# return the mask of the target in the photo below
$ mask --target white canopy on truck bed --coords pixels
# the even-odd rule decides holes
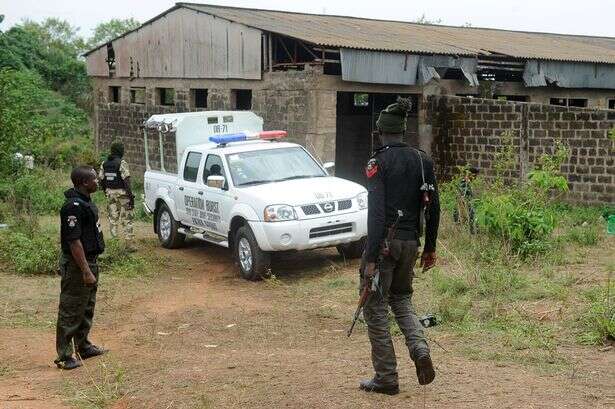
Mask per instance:
[[[144,139],[147,170],[149,169],[148,132],[154,130],[158,133],[158,142],[161,160],[161,170],[164,171],[163,144],[163,134],[175,132],[177,169],[179,169],[182,156],[188,146],[207,143],[212,135],[233,133],[242,131],[251,132],[259,132],[263,130],[263,119],[252,112],[246,111],[202,111],[198,112],[177,113],[154,115],[145,121]]]

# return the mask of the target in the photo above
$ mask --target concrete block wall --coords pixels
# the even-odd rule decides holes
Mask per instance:
[[[218,81],[211,83],[200,83],[189,80],[177,79],[170,83],[164,83],[153,79],[141,81],[137,86],[145,86],[146,92],[145,104],[131,104],[129,89],[134,84],[128,83],[122,87],[120,104],[109,102],[106,90],[109,84],[119,85],[117,81],[113,83],[106,79],[97,79],[97,100],[95,111],[97,146],[100,152],[107,152],[109,145],[115,140],[123,140],[126,150],[126,158],[131,164],[135,174],[143,173],[145,169],[145,153],[142,124],[150,115],[157,114],[201,110],[190,106],[190,88],[206,88],[208,92],[207,110],[233,110],[232,89],[252,89],[252,110],[264,119],[265,130],[279,129],[288,130],[289,140],[303,145],[322,161],[332,161],[335,157],[336,91],[322,91],[316,86],[322,74],[308,70],[300,72],[289,72],[269,73],[263,81]],[[150,165],[156,170],[161,166],[158,151],[158,133],[151,130],[148,134]],[[166,171],[174,171],[176,167],[174,138],[170,135],[166,135],[164,145]],[[175,104],[171,106],[160,106],[156,94],[156,88],[162,86],[175,88]]]
[[[431,126],[433,137],[431,149],[441,177],[446,178],[454,174],[457,166],[468,164],[481,168],[481,172],[489,178],[495,176],[495,156],[503,145],[503,136],[506,131],[511,136],[516,156],[516,165],[506,176],[511,180],[524,180],[538,162],[542,154],[553,154],[557,140],[570,148],[570,156],[560,169],[569,182],[570,191],[567,195],[568,201],[598,204],[604,203],[615,204],[615,142],[608,133],[615,128],[615,111],[588,109],[501,101],[485,99],[447,96],[431,96],[426,98],[426,122]]]

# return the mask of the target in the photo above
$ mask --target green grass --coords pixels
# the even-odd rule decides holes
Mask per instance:
[[[595,345],[604,343],[608,340],[615,341],[615,283],[609,279],[605,285],[599,286],[594,286],[584,292],[583,296],[587,304],[582,314],[578,320],[578,327],[579,331],[577,336],[579,341],[584,344]]]
[[[115,402],[128,394],[127,381],[127,373],[120,363],[105,357],[94,362],[84,361],[84,367],[80,369],[83,373],[83,376],[76,378],[65,377],[63,385],[63,393],[67,401],[71,404],[81,409],[102,409],[110,407]]]
[[[1,363],[0,364],[0,378],[6,377],[10,377],[14,372],[14,370],[8,363],[4,362],[3,362]]]
[[[420,297],[427,298],[431,311],[436,314],[441,325],[437,331],[451,331],[463,340],[464,345],[460,350],[465,354],[476,358],[534,366],[549,371],[557,371],[571,366],[558,351],[558,346],[574,344],[600,344],[615,331],[615,289],[610,290],[610,304],[603,284],[585,291],[581,290],[588,277],[574,270],[575,263],[585,265],[605,239],[604,224],[600,219],[601,209],[594,207],[556,205],[551,209],[558,214],[557,230],[553,238],[547,241],[550,251],[525,259],[512,252],[508,243],[484,232],[471,236],[465,227],[452,223],[450,212],[445,209],[442,219],[438,248],[442,263],[428,274],[423,282],[419,282],[419,289],[427,292]]]

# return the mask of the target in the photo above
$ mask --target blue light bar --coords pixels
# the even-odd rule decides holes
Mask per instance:
[[[248,135],[242,131],[241,133],[212,135],[209,138],[210,141],[218,144],[225,144],[233,142],[245,141],[248,140]]]

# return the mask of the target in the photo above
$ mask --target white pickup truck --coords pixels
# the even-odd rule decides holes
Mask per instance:
[[[155,115],[145,122],[145,143],[147,170],[144,177],[146,209],[154,214],[154,230],[165,248],[179,247],[188,236],[231,248],[238,263],[242,277],[252,280],[258,279],[270,273],[270,257],[272,252],[311,249],[336,246],[340,252],[349,258],[360,257],[367,233],[367,192],[363,186],[350,181],[330,176],[325,168],[301,145],[280,141],[286,133],[282,131],[262,132],[262,119],[250,112],[220,111]],[[177,154],[177,173],[165,172],[164,155],[160,155],[173,132]],[[157,144],[160,150],[156,156],[160,170],[152,170],[150,165],[151,147]],[[152,129],[157,131],[158,141],[152,145],[151,134]]]

